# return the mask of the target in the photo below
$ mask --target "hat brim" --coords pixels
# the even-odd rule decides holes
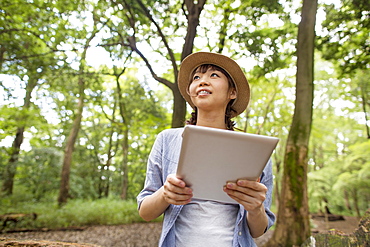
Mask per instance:
[[[220,54],[207,52],[199,52],[188,55],[182,62],[179,71],[178,78],[178,85],[180,92],[184,99],[188,102],[190,106],[194,109],[195,107],[190,97],[187,92],[188,86],[192,80],[191,75],[196,68],[202,65],[206,64],[210,64],[215,65],[222,68],[229,74],[233,81],[237,92],[237,96],[232,106],[235,111],[231,117],[234,117],[240,114],[245,110],[248,105],[250,98],[250,89],[249,84],[243,72],[238,64],[233,60],[226,56]]]

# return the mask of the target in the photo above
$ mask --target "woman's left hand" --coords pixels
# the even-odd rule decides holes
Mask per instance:
[[[228,182],[224,187],[224,191],[233,199],[242,205],[243,205],[244,209],[251,213],[260,211],[266,198],[267,188],[266,186],[258,181],[240,180],[236,182]]]

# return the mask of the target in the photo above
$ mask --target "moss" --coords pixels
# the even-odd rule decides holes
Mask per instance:
[[[304,196],[305,196],[304,189],[305,191],[305,181],[306,177],[305,172],[305,167],[304,160],[301,159],[302,156],[305,156],[302,149],[295,147],[296,150],[292,150],[286,154],[286,159],[285,164],[286,174],[289,178],[290,187],[291,195],[295,198],[290,202],[294,205],[289,205],[297,210],[302,207],[305,200]]]
[[[362,218],[360,222],[357,230],[352,234],[343,234],[342,232],[333,230],[328,233],[324,234],[318,234],[313,237],[311,237],[302,245],[303,247],[308,246],[312,246],[314,241],[316,246],[338,246],[361,247],[365,247],[369,246],[370,240],[370,208]]]

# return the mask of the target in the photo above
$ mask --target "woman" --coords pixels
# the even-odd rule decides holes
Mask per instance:
[[[192,189],[186,186],[185,182],[175,176],[181,145],[181,136],[183,128],[165,130],[158,135],[149,158],[145,186],[138,196],[139,214],[145,220],[149,221],[156,218],[164,213],[163,227],[159,246],[256,246],[253,239],[262,235],[275,222],[275,216],[270,210],[273,181],[271,160],[266,166],[259,181],[239,180],[235,183],[229,182],[224,186],[224,192],[237,202],[237,204],[230,204],[204,200],[192,199]],[[190,55],[182,61],[179,73],[178,83],[181,94],[184,98],[194,109],[191,119],[186,122],[190,124],[223,129],[233,130],[234,124],[231,119],[244,111],[248,105],[250,92],[248,82],[243,72],[236,62],[229,58],[219,54],[204,52],[199,52]]]

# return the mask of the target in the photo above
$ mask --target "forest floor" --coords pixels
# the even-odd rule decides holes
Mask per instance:
[[[43,240],[69,242],[69,243],[94,244],[85,246],[123,247],[152,247],[157,246],[158,241],[162,226],[162,222],[155,222],[153,223],[136,223],[124,225],[108,226],[91,226],[78,230],[50,231],[38,231],[7,233],[0,233],[0,247],[6,246],[10,239],[17,240]],[[355,217],[344,216],[345,220],[335,221],[330,221],[326,223],[323,219],[312,219],[312,229],[313,233],[326,233],[330,230],[334,229],[342,232],[346,234],[351,234],[358,228],[359,220]],[[263,236],[255,240],[258,246],[260,246],[265,243],[272,235],[274,231],[270,230]],[[62,246],[69,246],[68,244]]]

